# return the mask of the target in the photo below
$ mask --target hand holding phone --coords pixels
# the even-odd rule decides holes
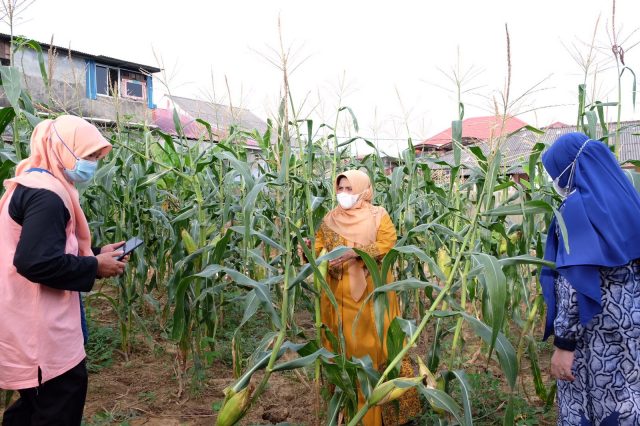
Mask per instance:
[[[123,254],[118,257],[117,260],[121,260],[133,252],[133,250],[143,244],[143,240],[137,237],[134,237],[125,242],[125,244],[119,248],[123,250]]]

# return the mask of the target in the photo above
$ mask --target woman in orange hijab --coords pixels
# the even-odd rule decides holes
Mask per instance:
[[[83,319],[80,292],[90,291],[97,277],[109,277],[122,274],[126,263],[116,259],[123,252],[117,248],[123,243],[110,244],[100,248],[92,248],[89,226],[81,207],[76,184],[89,181],[97,168],[97,161],[106,155],[112,148],[95,126],[78,117],[63,115],[54,120],[44,120],[35,127],[31,137],[30,156],[17,165],[15,178],[3,181],[6,191],[0,200],[0,308],[3,317],[0,323],[0,388],[19,391],[20,397],[3,415],[3,425],[38,425],[43,424],[80,425],[87,391],[87,373],[85,362]]]
[[[394,246],[397,238],[395,228],[386,210],[382,207],[372,205],[373,188],[367,174],[358,170],[350,170],[339,175],[335,183],[335,189],[338,205],[326,215],[316,236],[315,249],[318,254],[324,247],[328,252],[340,246],[357,248],[379,260]],[[376,331],[373,305],[370,301],[363,307],[366,296],[373,292],[374,285],[364,263],[352,249],[330,263],[328,283],[336,299],[342,322],[342,334],[346,343],[345,350],[347,358],[369,355],[375,368],[379,368],[387,362],[386,335],[390,320],[401,314],[395,293],[389,293],[389,309],[384,324],[384,341],[380,340]],[[323,322],[335,336],[338,336],[339,323],[337,314],[327,296],[323,294],[321,301],[321,314]],[[363,421],[364,426],[382,426],[382,410],[378,406],[369,410]],[[364,395],[359,391],[359,408],[365,403]],[[323,335],[323,342],[326,347],[333,350],[327,338]],[[355,318],[362,308],[362,313],[353,329]]]

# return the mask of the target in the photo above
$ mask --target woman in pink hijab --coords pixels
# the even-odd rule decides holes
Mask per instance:
[[[36,126],[31,137],[30,156],[18,164],[15,177],[4,181],[5,193],[0,200],[0,285],[0,389],[19,390],[20,398],[4,412],[3,425],[42,425],[46,424],[81,425],[88,379],[85,363],[83,320],[80,293],[90,291],[97,277],[111,277],[123,274],[125,262],[117,260],[122,242],[107,245],[101,248],[92,248],[89,227],[81,207],[76,184],[92,179],[98,161],[109,153],[111,146],[94,125],[78,117],[63,115],[54,120],[45,120]]]
[[[336,300],[338,310],[334,308],[325,292],[321,295],[321,321],[334,336],[342,335],[345,343],[344,351],[347,358],[368,356],[377,370],[387,363],[386,335],[391,321],[401,314],[397,296],[394,292],[388,292],[388,309],[384,319],[383,340],[376,331],[373,302],[364,303],[374,290],[374,283],[364,263],[353,249],[329,263],[328,284]],[[317,255],[323,249],[330,251],[340,246],[358,248],[379,261],[394,247],[397,237],[395,227],[384,207],[372,205],[374,190],[368,174],[359,170],[350,170],[339,174],[334,185],[338,205],[325,216],[316,235],[315,248]],[[419,401],[415,391],[399,401],[400,413],[386,413],[394,421],[388,420],[384,424],[402,424],[417,412],[411,404]],[[382,426],[385,415],[381,406],[370,407],[362,422],[363,426]],[[358,389],[358,410],[367,402],[364,394]],[[335,352],[327,335],[323,332],[323,345]],[[409,375],[404,366],[401,375]],[[387,282],[394,281],[389,273]]]

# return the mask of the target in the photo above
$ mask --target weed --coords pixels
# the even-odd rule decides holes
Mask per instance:
[[[94,321],[87,314],[87,318],[89,333],[89,339],[85,348],[87,355],[87,368],[90,373],[96,373],[102,369],[111,366],[113,362],[113,355],[114,351],[120,344],[120,337],[118,332],[111,327],[100,325]]]

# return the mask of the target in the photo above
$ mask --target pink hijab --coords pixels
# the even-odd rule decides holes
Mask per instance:
[[[339,175],[334,183],[336,191],[338,183],[343,177],[347,179],[351,185],[353,194],[359,194],[358,200],[352,208],[344,209],[339,205],[327,214],[324,220],[327,226],[335,232],[345,238],[351,247],[365,247],[376,242],[378,229],[385,210],[381,207],[371,205],[374,193],[369,176],[360,170],[349,170]],[[353,259],[344,264],[348,269],[352,299],[359,302],[367,287],[364,263],[359,259]]]
[[[57,182],[52,183],[60,189],[56,193],[67,196],[63,201],[68,209],[73,222],[79,247],[79,255],[86,256],[92,255],[91,246],[91,237],[88,224],[80,205],[79,195],[75,185],[66,178],[63,169],[73,169],[76,164],[76,157],[83,158],[99,151],[99,158],[103,158],[110,152],[112,145],[104,138],[96,127],[80,117],[63,115],[53,120],[44,120],[35,127],[31,136],[30,149],[30,156],[19,163],[16,169],[15,177],[4,181],[4,185],[7,191],[0,200],[0,207],[4,204],[18,184],[32,188],[48,188],[48,184],[36,173],[27,173],[28,170],[35,168],[44,169],[50,172]]]

